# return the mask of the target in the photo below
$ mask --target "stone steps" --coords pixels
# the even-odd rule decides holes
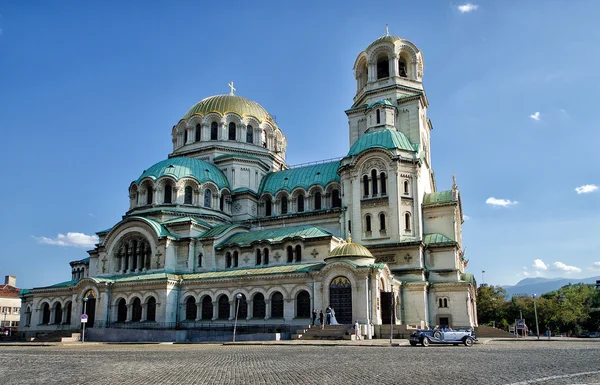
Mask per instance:
[[[480,326],[475,328],[475,333],[478,338],[517,338],[515,335],[509,332],[489,326]]]
[[[318,326],[310,327],[309,325],[308,329],[298,329],[295,334],[292,335],[292,339],[315,340],[341,340],[343,339],[354,340],[352,325],[326,325],[323,330]]]

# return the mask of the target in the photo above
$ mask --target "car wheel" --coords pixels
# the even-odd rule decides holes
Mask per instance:
[[[425,347],[429,346],[430,342],[428,338],[426,337],[424,337],[422,341],[422,346]]]
[[[464,345],[468,347],[471,347],[474,343],[474,341],[472,337],[466,337],[464,341]]]
[[[410,345],[412,346],[416,346],[418,344],[416,342],[412,341],[410,341]]]
[[[441,339],[442,335],[442,332],[438,330],[439,331],[436,331],[433,335],[435,338],[440,339]]]

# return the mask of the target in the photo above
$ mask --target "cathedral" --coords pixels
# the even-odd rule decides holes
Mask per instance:
[[[463,255],[461,198],[454,176],[450,190],[438,191],[431,163],[430,142],[433,125],[427,117],[428,101],[422,82],[424,65],[422,52],[409,41],[386,33],[359,53],[353,66],[357,90],[347,113],[349,149],[344,157],[295,166],[286,164],[287,141],[284,131],[260,104],[236,94],[231,82],[229,94],[209,96],[191,107],[171,130],[172,151],[168,158],[146,168],[128,187],[129,209],[115,226],[98,232],[99,241],[86,259],[71,262],[71,281],[21,291],[21,330],[27,335],[48,331],[81,328],[80,314],[87,314],[87,328],[189,328],[237,323],[247,325],[309,325],[312,310],[333,307],[339,323],[350,324],[357,320],[376,336],[391,322],[398,331],[444,325],[455,327],[477,327],[475,279],[464,271],[468,262]]]

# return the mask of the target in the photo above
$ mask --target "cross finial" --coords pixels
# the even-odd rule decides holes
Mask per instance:
[[[453,186],[452,184],[453,189],[456,189],[457,187],[456,178],[454,172],[452,176],[453,182]]]
[[[351,236],[351,232],[349,231],[348,230],[347,243],[351,243],[352,241]]]
[[[386,24],[386,36],[389,36],[389,31],[388,24]]]
[[[234,84],[232,80],[228,85],[230,88],[230,95],[234,95],[234,91],[236,91],[235,87],[234,89]]]

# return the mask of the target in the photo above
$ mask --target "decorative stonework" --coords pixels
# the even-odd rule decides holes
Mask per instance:
[[[385,255],[383,256],[377,256],[375,260],[375,263],[396,263],[396,259],[394,255]]]

